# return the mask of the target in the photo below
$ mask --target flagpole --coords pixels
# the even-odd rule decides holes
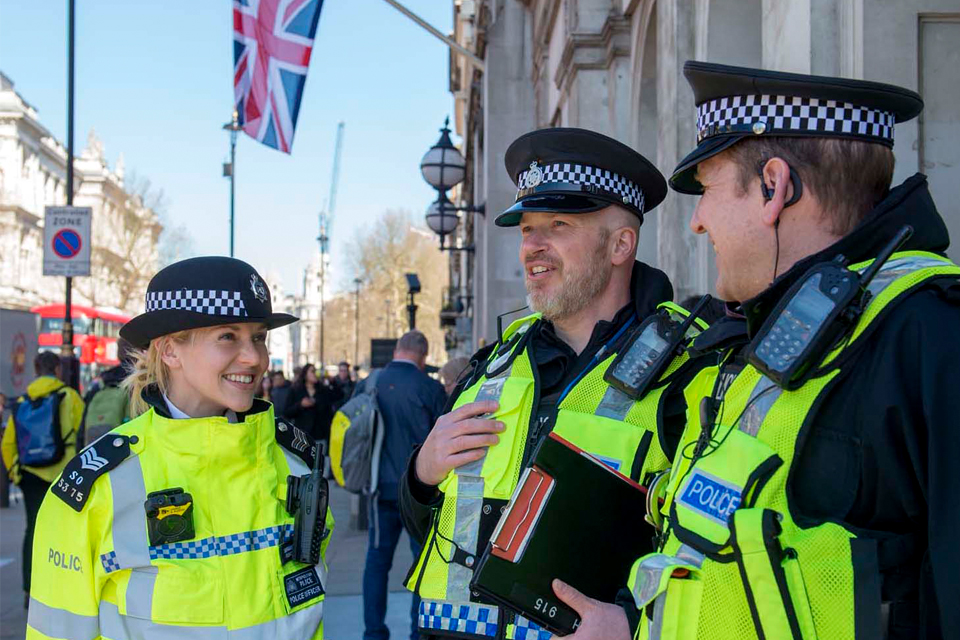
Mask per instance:
[[[434,36],[442,41],[449,47],[471,60],[474,65],[478,67],[481,72],[485,72],[485,62],[475,54],[444,34],[396,0],[383,0],[386,2]]]

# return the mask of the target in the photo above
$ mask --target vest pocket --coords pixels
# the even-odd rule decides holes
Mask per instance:
[[[781,466],[782,460],[767,444],[733,427],[721,443],[701,457],[681,481],[670,508],[676,534],[681,541],[707,553],[716,554],[728,546],[730,541],[730,519],[740,508],[750,508],[756,501],[761,491],[776,469]]]
[[[132,569],[127,587],[124,594],[124,603],[127,616],[156,622],[183,625],[218,625],[224,622],[224,592],[222,580],[212,567],[200,566],[203,560],[194,560],[193,567],[162,565],[152,568]]]
[[[759,638],[791,638],[798,640],[816,638],[816,632],[796,551],[782,548],[779,538],[781,532],[780,515],[771,509],[738,509],[731,521],[732,536],[731,543],[756,630]]]
[[[640,611],[641,619],[634,640],[692,640],[696,639],[698,619],[694,612],[699,611],[703,585],[697,560],[680,558],[663,554],[648,554],[635,563],[630,576],[630,584],[635,603]]]

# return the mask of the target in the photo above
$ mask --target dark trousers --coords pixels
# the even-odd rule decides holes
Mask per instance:
[[[24,592],[30,592],[33,540],[36,520],[43,498],[51,485],[32,473],[25,471],[21,471],[22,478],[19,485],[24,497],[24,503],[26,511],[26,527],[22,550],[22,574]]]
[[[371,505],[368,551],[363,577],[363,600],[365,629],[362,640],[388,640],[390,633],[385,623],[387,604],[388,575],[392,566],[394,553],[403,530],[398,500],[387,500],[379,498],[370,501]],[[411,609],[411,626],[410,639],[418,640],[417,619],[420,599],[414,594]],[[419,557],[421,546],[411,536],[410,541],[414,559]]]

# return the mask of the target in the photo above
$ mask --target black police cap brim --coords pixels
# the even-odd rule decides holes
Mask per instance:
[[[267,329],[273,329],[297,322],[298,318],[289,314],[275,313],[265,317],[235,317],[217,316],[198,312],[175,309],[165,309],[139,315],[127,322],[120,330],[120,337],[128,341],[136,348],[142,350],[147,348],[153,339],[179,331],[225,325],[253,323],[266,325]]]
[[[594,212],[609,206],[611,202],[583,195],[565,194],[551,194],[545,195],[529,196],[516,203],[498,216],[495,220],[496,227],[511,227],[519,225],[524,212],[535,212],[568,213],[577,214]]]
[[[684,66],[684,74],[694,94],[696,106],[711,100],[738,95],[781,95],[852,103],[859,106],[893,113],[896,124],[916,118],[923,109],[923,101],[918,93],[905,88],[883,83],[860,80],[789,73],[687,60]],[[677,165],[669,181],[671,188],[682,193],[695,194],[702,193],[702,187],[694,178],[696,165],[729,147],[736,142],[753,134],[738,132],[709,138],[701,143]],[[797,133],[801,137],[815,137],[810,132]],[[771,136],[784,136],[789,134],[776,133]],[[824,132],[827,137],[837,137]]]

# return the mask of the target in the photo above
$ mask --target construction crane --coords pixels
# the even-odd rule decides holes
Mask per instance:
[[[341,153],[345,122],[338,122],[329,196],[319,215],[319,234],[317,239],[319,243],[320,253],[320,274],[319,353],[321,369],[321,375],[325,366],[324,315],[324,308],[325,280],[330,236],[332,232],[333,217],[335,212]]]

